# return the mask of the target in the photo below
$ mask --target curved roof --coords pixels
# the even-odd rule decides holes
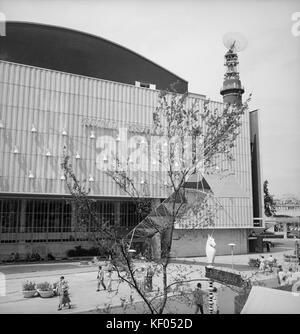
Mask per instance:
[[[2,60],[24,64],[97,78],[134,85],[136,81],[155,84],[157,89],[171,89],[171,85],[176,83],[175,89],[180,93],[188,92],[188,82],[160,66],[130,50],[117,44],[97,36],[74,30],[55,26],[23,22],[6,22],[6,36],[0,38],[0,59]]]

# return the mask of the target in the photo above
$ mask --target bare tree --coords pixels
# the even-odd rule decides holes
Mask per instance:
[[[158,217],[164,217],[164,221],[151,217],[144,219],[132,232],[142,238],[150,237],[155,234],[159,234],[161,242],[161,256],[163,291],[163,297],[159,309],[159,313],[163,312],[168,296],[169,289],[167,268],[170,261],[172,242],[175,225],[185,221],[185,227],[192,228],[199,228],[213,225],[213,211],[211,207],[209,194],[205,191],[203,186],[194,191],[188,188],[187,184],[192,175],[196,176],[204,170],[208,172],[220,164],[220,160],[233,160],[232,150],[241,125],[241,118],[247,108],[249,99],[241,106],[228,105],[224,108],[219,110],[210,110],[208,100],[204,101],[203,111],[200,110],[201,100],[196,99],[193,103],[189,103],[187,94],[180,95],[175,93],[161,92],[158,105],[153,115],[153,133],[158,134],[166,140],[167,150],[160,147],[158,160],[159,164],[166,173],[161,173],[161,184],[167,180],[170,196],[155,210]],[[133,198],[137,192],[137,184],[128,166],[122,167],[117,160],[116,169],[107,172],[123,190]],[[191,222],[184,219],[184,215],[195,210],[195,203],[199,204],[196,211],[202,213],[197,225],[191,226]],[[159,210],[168,211],[168,214],[159,214]],[[189,196],[190,202],[186,201]],[[150,180],[153,175],[149,175]],[[135,196],[140,199],[140,195]]]
[[[157,207],[151,209],[151,198],[149,191],[145,191],[145,180],[138,182],[136,177],[137,171],[131,170],[128,165],[128,161],[122,162],[116,155],[114,169],[105,171],[127,196],[133,200],[136,204],[139,223],[127,236],[117,236],[115,230],[93,212],[91,202],[87,191],[83,189],[72,170],[67,155],[62,165],[65,175],[67,184],[72,196],[84,214],[88,213],[92,222],[94,239],[100,247],[108,249],[120,279],[125,282],[136,291],[145,303],[151,313],[163,313],[172,287],[189,280],[189,276],[179,271],[174,279],[168,269],[170,262],[173,236],[175,227],[188,228],[203,228],[214,224],[215,209],[212,205],[213,197],[205,187],[202,176],[203,172],[210,173],[216,173],[218,165],[223,166],[222,161],[229,161],[233,159],[232,151],[242,123],[241,118],[248,106],[249,99],[242,105],[227,105],[217,110],[211,110],[209,100],[195,99],[192,103],[186,94],[182,95],[168,92],[160,92],[157,108],[153,114],[153,123],[152,136],[157,136],[166,142],[160,141],[159,147],[151,149],[156,151],[156,162],[159,167],[159,172],[150,170],[146,173],[149,184],[155,178],[167,192],[167,198]],[[131,256],[128,250],[134,237],[146,241],[159,235],[160,245],[160,255],[156,262],[156,273],[161,279],[161,286],[155,295],[149,295],[141,288],[136,279],[136,273]],[[121,260],[127,266],[127,274],[123,275],[119,270],[117,262]],[[191,223],[190,217],[200,212],[195,223]],[[219,168],[218,173],[224,172],[224,168]],[[87,221],[82,218],[82,222],[86,227]]]

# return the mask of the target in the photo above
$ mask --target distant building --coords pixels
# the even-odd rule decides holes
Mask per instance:
[[[280,232],[284,234],[284,237],[291,237],[291,238],[295,237],[300,238],[300,201],[297,197],[292,194],[286,194],[278,198],[274,199],[276,209],[276,213],[273,217],[269,217],[266,221],[267,225],[270,224],[274,225],[273,229],[275,233],[276,232]]]
[[[291,194],[286,194],[277,199],[275,198],[274,200],[276,208],[276,216],[281,215],[285,215],[295,217],[299,216],[300,218],[300,200],[295,196]]]

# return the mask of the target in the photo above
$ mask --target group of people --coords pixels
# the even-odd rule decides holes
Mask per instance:
[[[274,259],[271,253],[267,258],[261,255],[259,262],[259,270],[264,271],[272,271],[277,261],[275,258]]]
[[[296,271],[293,271],[293,268],[290,267],[288,270],[284,270],[282,266],[280,265],[278,268],[277,276],[278,282],[280,286],[291,285],[293,285],[300,277],[300,272]]]
[[[151,292],[153,289],[153,285],[152,280],[153,282],[154,271],[152,267],[153,266],[148,266],[146,272],[144,267],[140,268],[140,270],[138,270],[138,278],[137,280],[140,287],[143,291]],[[102,286],[103,290],[107,290],[108,292],[112,292],[112,284],[113,280],[112,277],[113,267],[111,263],[109,263],[107,267],[107,286],[106,288],[105,279],[105,271],[103,267],[101,266],[98,267],[97,280],[97,292],[100,291],[100,287]]]

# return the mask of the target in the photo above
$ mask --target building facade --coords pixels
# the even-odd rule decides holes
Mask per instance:
[[[129,231],[138,223],[134,204],[105,172],[106,167],[113,163],[113,153],[127,151],[127,158],[139,168],[135,175],[137,184],[156,205],[169,195],[160,178],[150,177],[148,171],[152,169],[151,152],[153,148],[151,140],[152,113],[156,110],[160,89],[170,89],[175,85],[178,92],[182,93],[188,90],[188,83],[184,80],[132,51],[98,37],[63,28],[27,23],[7,22],[6,37],[0,37],[0,258],[4,259],[17,252],[21,257],[36,251],[43,257],[50,253],[57,257],[66,257],[66,252],[79,245],[87,248],[91,245],[83,233],[79,231],[76,210],[67,200],[69,196],[61,166],[63,151],[69,154],[75,172],[80,181],[90,188],[90,196],[97,200],[95,205],[100,217],[104,217],[119,230]],[[260,183],[259,166],[256,162],[253,168],[254,153],[259,157],[258,144],[255,152],[251,150],[254,133],[258,131],[257,122],[250,121],[252,116],[248,113],[243,116],[241,131],[233,151],[235,159],[228,167],[232,172],[230,177],[221,179],[211,177],[207,179],[221,208],[214,229],[214,234],[218,247],[218,254],[230,253],[228,242],[236,243],[236,253],[248,253],[248,236],[253,229],[262,225],[259,208],[254,214],[253,201],[262,201],[259,188],[254,198],[253,182]],[[203,255],[208,229],[184,231],[179,228],[173,237],[173,256],[188,256]],[[190,93],[188,103],[192,103],[196,97],[201,110],[206,96]],[[223,108],[223,103],[210,101],[212,110]],[[144,140],[143,150],[137,142],[136,138]]]

